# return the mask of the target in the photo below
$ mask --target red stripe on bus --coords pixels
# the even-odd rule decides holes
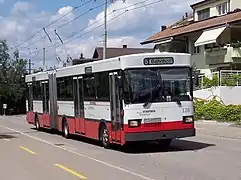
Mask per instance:
[[[159,131],[172,130],[185,129],[189,129],[194,128],[194,124],[193,123],[189,124],[186,124],[184,123],[180,120],[181,121],[169,122],[153,123],[143,124],[142,123],[140,127],[135,127],[131,128],[127,126],[129,125],[127,124],[124,125],[124,129],[125,133],[143,132]]]

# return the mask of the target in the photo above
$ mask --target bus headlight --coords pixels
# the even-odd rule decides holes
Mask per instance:
[[[193,123],[194,121],[194,120],[193,116],[184,116],[183,118],[183,122],[186,123]]]
[[[128,122],[128,126],[131,127],[136,127],[140,126],[140,120],[136,120],[138,119],[134,120],[129,120]]]

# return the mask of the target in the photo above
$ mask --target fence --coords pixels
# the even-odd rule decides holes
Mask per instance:
[[[194,87],[194,90],[197,90],[207,88],[205,85],[204,80],[205,77],[211,79],[215,76],[218,78],[218,81],[214,82],[213,86],[227,86],[226,82],[229,81],[231,81],[235,83],[231,83],[235,86],[241,86],[241,70],[219,70],[221,71],[210,73],[212,74],[204,75],[199,75],[199,85]]]

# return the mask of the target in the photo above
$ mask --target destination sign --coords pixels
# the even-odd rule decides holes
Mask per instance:
[[[145,58],[144,61],[144,65],[158,65],[173,64],[174,62],[174,58],[172,57],[156,57],[154,58]]]

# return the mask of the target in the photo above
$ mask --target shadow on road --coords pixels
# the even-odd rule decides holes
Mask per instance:
[[[164,148],[159,145],[158,143],[152,142],[134,143],[126,147],[121,148],[123,149],[122,151],[126,153],[135,154],[153,153],[164,152],[172,152],[191,151],[195,151],[207,148],[213,146],[215,146],[215,144],[210,144],[201,142],[197,142],[189,140],[185,140],[175,139],[168,148]]]
[[[155,142],[140,142],[128,144],[127,146],[121,146],[114,144],[111,147],[112,150],[126,153],[135,154],[152,153],[165,152],[169,152],[190,151],[195,151],[207,148],[213,146],[215,146],[215,144],[210,144],[202,142],[197,142],[189,140],[183,139],[177,139],[173,140],[169,148],[166,149],[161,147],[162,146]],[[73,140],[80,141],[84,143],[85,143],[97,146],[101,146],[99,141],[83,137],[76,135],[71,135],[69,138]],[[45,129],[41,129],[42,132],[45,132],[51,134],[56,134],[62,136],[62,133],[58,131],[51,130]],[[56,144],[56,146],[62,146],[65,144]],[[30,129],[34,129],[36,128],[32,128]]]
[[[2,134],[1,132],[0,136],[0,140],[3,139],[13,139],[17,137],[9,134]]]

